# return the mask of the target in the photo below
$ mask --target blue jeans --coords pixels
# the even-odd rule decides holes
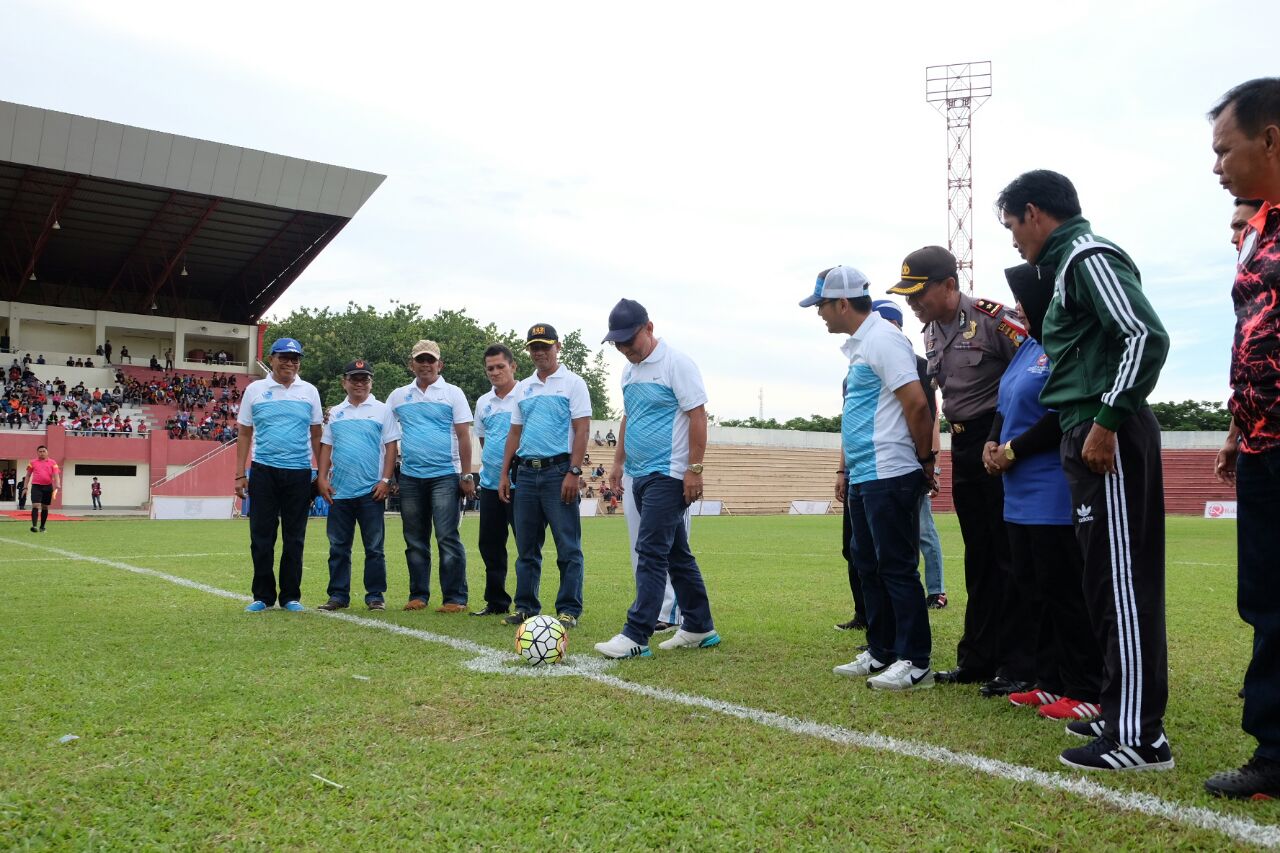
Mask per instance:
[[[887,664],[903,659],[918,667],[928,667],[931,654],[931,636],[927,608],[918,570],[919,526],[919,499],[924,486],[923,471],[914,471],[901,476],[850,485],[847,499],[853,533],[850,550],[861,581],[865,601],[869,650],[877,661]]]
[[[931,499],[927,493],[921,497],[919,510],[920,520],[920,549],[923,555],[926,592],[931,595],[945,593],[943,562],[940,538],[931,511]]]
[[[1280,601],[1275,594],[1277,536],[1276,519],[1280,517],[1280,450],[1261,454],[1239,453],[1237,461],[1238,610],[1242,619],[1254,629],[1253,654],[1244,679],[1243,730],[1258,741],[1257,756],[1280,761]]]
[[[335,499],[329,509],[327,521],[327,532],[330,545],[329,566],[330,579],[328,590],[329,597],[349,604],[354,534],[355,527],[358,522],[365,553],[364,572],[365,602],[381,601],[386,590],[386,565],[384,552],[385,502],[377,501],[370,494],[358,498]]]
[[[442,603],[467,604],[466,554],[459,535],[460,511],[460,477],[456,474],[430,478],[418,478],[401,474],[399,480],[400,502],[410,586],[409,598],[425,602],[429,600],[431,565],[430,539],[434,523],[440,560],[439,573]]]
[[[636,574],[637,594],[621,633],[640,645],[647,645],[662,607],[668,575],[680,603],[683,630],[695,633],[711,632],[713,625],[706,589],[697,563],[690,549],[687,536],[683,481],[660,473],[651,473],[633,480],[632,491],[639,516],[639,527],[635,547],[638,563]]]
[[[582,611],[584,563],[581,547],[581,520],[578,498],[568,505],[561,500],[561,489],[570,465],[567,461],[539,469],[523,464],[518,467],[516,487],[511,491],[514,510],[514,528],[518,555],[515,568],[516,578],[515,609],[529,617],[542,612],[538,596],[542,564],[541,551],[548,525],[555,543],[560,574],[560,584],[556,602],[556,612],[578,617]]]

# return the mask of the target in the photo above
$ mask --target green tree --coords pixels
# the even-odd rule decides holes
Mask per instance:
[[[1172,431],[1225,431],[1230,428],[1231,416],[1221,402],[1185,400],[1181,402],[1152,403],[1151,408],[1163,430]]]
[[[719,420],[717,425],[729,427],[742,427],[762,429],[781,429],[812,432],[839,433],[841,429],[842,419],[841,415],[825,416],[815,414],[807,418],[801,417],[793,418],[781,423],[774,418],[762,420],[754,416],[744,419],[733,419]]]
[[[413,379],[407,356],[418,339],[434,340],[440,345],[446,380],[462,389],[471,404],[492,388],[483,369],[483,351],[494,342],[509,346],[517,359],[517,377],[529,376],[533,369],[520,332],[499,330],[494,323],[483,325],[463,311],[442,310],[430,318],[423,317],[419,304],[395,302],[386,312],[349,302],[344,310],[301,308],[282,318],[272,318],[265,339],[266,347],[280,337],[294,337],[302,343],[305,352],[301,376],[316,386],[326,406],[342,401],[341,371],[348,362],[360,357],[374,365],[374,394],[384,401],[390,392]],[[563,336],[562,361],[585,380],[591,396],[594,418],[608,417],[607,372],[601,351],[592,354],[576,330]]]

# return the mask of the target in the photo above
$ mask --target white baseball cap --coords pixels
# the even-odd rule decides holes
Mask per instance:
[[[841,265],[824,270],[818,274],[816,284],[812,294],[799,302],[800,307],[811,307],[824,299],[846,298],[851,299],[870,295],[870,282],[864,274],[853,267]]]

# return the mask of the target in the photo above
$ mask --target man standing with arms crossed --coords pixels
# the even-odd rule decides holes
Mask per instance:
[[[465,613],[467,599],[466,554],[459,535],[460,511],[459,497],[474,498],[475,484],[471,471],[470,410],[463,391],[442,378],[444,364],[437,342],[421,339],[413,346],[408,364],[416,380],[391,393],[388,402],[401,426],[401,465],[399,483],[403,529],[410,582],[409,599],[404,608],[407,612],[426,608],[429,597],[431,562],[430,539],[434,524],[440,559],[439,574],[442,602],[437,613]]]
[[[1280,798],[1280,606],[1274,593],[1276,554],[1280,542],[1275,523],[1280,514],[1280,375],[1275,366],[1280,355],[1280,78],[1257,78],[1231,89],[1210,113],[1213,125],[1214,170],[1224,188],[1238,197],[1262,199],[1263,204],[1242,229],[1232,299],[1237,317],[1231,363],[1233,438],[1218,456],[1219,472],[1236,481],[1238,512],[1238,609],[1242,619],[1254,629],[1253,655],[1245,677],[1243,729],[1258,741],[1254,755],[1243,767],[1214,774],[1204,783],[1208,792],[1222,797],[1265,799]]]
[[[365,553],[364,570],[365,602],[369,611],[385,611],[386,570],[384,549],[385,505],[398,452],[399,425],[388,407],[371,395],[373,375],[368,363],[359,359],[347,364],[341,383],[348,397],[332,408],[322,430],[317,483],[319,494],[331,505],[327,518],[327,532],[330,545],[328,600],[318,608],[329,612],[349,607],[354,529],[358,522]]]
[[[513,392],[516,387],[514,354],[504,344],[493,344],[484,351],[484,363],[486,374],[492,385],[491,391],[481,396],[476,404],[474,421],[476,434],[481,444],[481,465],[479,499],[480,517],[479,522],[478,547],[486,568],[485,607],[479,611],[473,612],[473,616],[505,615],[510,611],[511,599],[504,589],[508,566],[508,531],[513,528],[513,505],[500,499],[498,491],[505,447],[515,403]]]
[[[625,413],[619,428],[618,447],[610,477],[612,488],[620,489],[623,470],[629,478],[639,523],[633,546],[639,563],[636,573],[637,592],[621,633],[594,648],[607,658],[651,657],[648,643],[658,620],[669,578],[681,606],[682,625],[674,636],[659,645],[663,650],[713,647],[722,640],[715,630],[703,578],[688,543],[687,508],[702,495],[703,458],[707,439],[706,393],[699,370],[690,358],[655,337],[646,309],[634,300],[622,299],[610,314],[607,342],[613,343],[629,362],[622,376]]]
[[[30,495],[32,504],[31,515],[31,532],[45,532],[49,510],[52,501],[61,489],[61,471],[56,461],[49,457],[46,445],[40,445],[37,449],[37,457],[30,461],[26,469],[27,474],[26,479],[30,486]]]
[[[536,370],[514,389],[515,404],[501,468],[498,491],[501,500],[513,503],[517,547],[515,612],[504,619],[505,624],[517,625],[542,610],[538,597],[545,530],[549,525],[556,545],[560,582],[556,603],[557,619],[567,628],[575,628],[582,613],[584,562],[581,547],[581,521],[578,489],[592,411],[590,396],[584,381],[557,361],[561,346],[555,327],[540,323],[529,328],[526,344]],[[513,463],[517,465],[514,496],[510,476]]]
[[[1162,726],[1168,692],[1165,604],[1164,498],[1159,424],[1145,401],[1157,381],[1169,347],[1168,336],[1143,292],[1135,263],[1120,248],[1094,235],[1070,180],[1054,171],[1036,170],[1019,176],[999,193],[997,210],[1023,260],[1053,271],[1055,289],[1044,319],[1042,344],[1053,368],[1041,392],[1040,403],[1059,412],[1063,433],[1060,449],[1074,511],[1075,532],[1082,551],[1084,597],[1103,658],[1104,672],[1100,701],[1105,724],[1089,745],[1063,751],[1060,762],[1080,770],[1170,770],[1175,764]],[[1067,732],[1088,737],[1094,732],[1089,723],[1071,723]]]
[[[269,359],[271,374],[246,386],[237,420],[239,425],[235,488],[237,498],[250,497],[250,547],[254,568],[252,589],[254,601],[245,608],[247,612],[263,612],[279,600],[283,608],[296,613],[305,609],[301,603],[302,559],[308,512],[312,497],[311,461],[318,458],[323,412],[317,389],[298,376],[303,349],[298,340],[281,337],[271,345]],[[283,545],[280,559],[278,593],[273,563],[277,528],[282,535]],[[246,485],[245,469],[251,447],[253,452],[252,477]]]

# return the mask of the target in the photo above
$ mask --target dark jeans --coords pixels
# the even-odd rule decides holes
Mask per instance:
[[[460,511],[460,476],[456,474],[432,478],[417,478],[401,474],[399,480],[400,504],[410,583],[409,599],[429,600],[431,565],[430,539],[434,523],[440,562],[439,573],[442,603],[466,604],[468,594],[466,574],[466,555],[459,535]]]
[[[842,555],[846,562],[850,588],[854,604],[854,611],[853,618],[865,620],[865,602],[862,589],[862,583],[858,575],[858,571],[852,556],[851,547],[853,528],[849,512],[849,506],[847,498],[843,505],[842,542]]]
[[[327,593],[329,597],[349,604],[354,536],[355,527],[358,523],[365,553],[364,566],[365,603],[382,600],[386,589],[386,566],[384,550],[385,506],[383,501],[375,501],[371,495],[347,499],[335,499],[329,509],[327,520],[327,532],[330,545],[329,560],[330,580]]]
[[[561,498],[561,489],[569,467],[568,460],[539,469],[522,464],[517,470],[517,482],[512,494],[517,552],[515,610],[530,616],[540,613],[539,589],[542,564],[542,547],[548,525],[556,546],[560,583],[556,601],[556,612],[578,617],[582,611],[584,563],[581,547],[581,519],[578,498],[566,505]]]
[[[254,570],[252,589],[254,599],[270,606],[279,602],[299,601],[301,597],[302,559],[308,512],[312,495],[311,469],[283,469],[253,463],[248,483],[250,534],[250,547]],[[278,596],[274,568],[274,550],[278,529],[282,536],[282,550],[279,566],[279,589]]]
[[[1276,554],[1280,539],[1277,535],[1277,521],[1280,517],[1280,450],[1261,454],[1239,454],[1237,464],[1238,609],[1242,619],[1254,629],[1253,654],[1244,680],[1243,730],[1258,740],[1257,756],[1280,761],[1280,602],[1272,586],[1276,576]]]
[[[92,495],[92,504],[94,509],[102,509],[102,505],[100,496]]]
[[[640,519],[635,545],[638,562],[636,573],[637,596],[628,613],[622,633],[639,645],[647,645],[659,617],[669,576],[681,609],[682,629],[694,633],[711,632],[713,625],[706,589],[697,563],[690,549],[685,522],[684,480],[654,472],[634,479],[632,489]]]
[[[480,511],[478,541],[478,547],[485,565],[486,575],[485,600],[491,609],[505,611],[511,607],[511,597],[505,592],[505,584],[508,568],[508,558],[507,545],[509,530],[513,530],[514,520],[513,504],[501,502],[497,490],[481,488],[479,492],[479,507]]]
[[[850,485],[847,499],[853,534],[850,549],[861,580],[868,625],[867,638],[871,655],[882,664],[908,659],[916,667],[928,667],[931,655],[931,633],[925,596],[918,569],[919,525],[919,499],[925,487],[923,472],[918,470],[901,476]]]

